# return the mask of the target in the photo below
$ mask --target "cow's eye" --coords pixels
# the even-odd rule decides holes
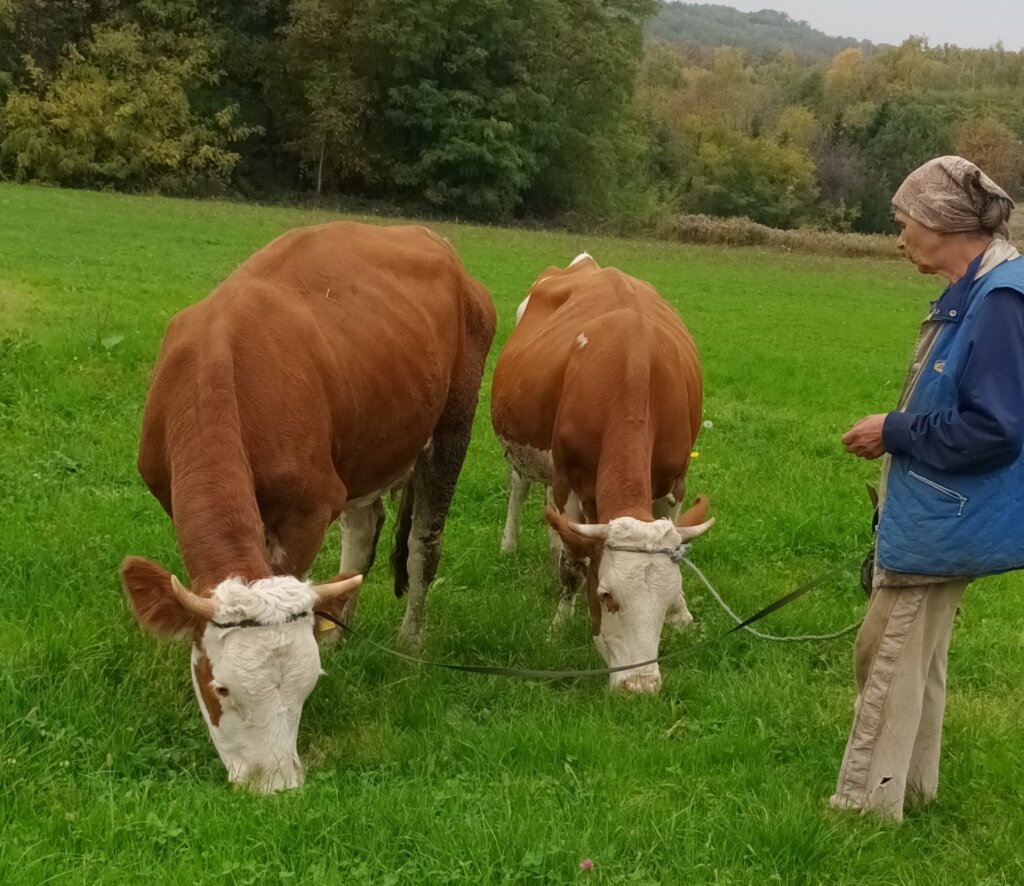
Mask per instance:
[[[214,683],[213,686],[214,690],[219,697],[223,698],[227,697],[230,693],[229,688],[219,683]]]

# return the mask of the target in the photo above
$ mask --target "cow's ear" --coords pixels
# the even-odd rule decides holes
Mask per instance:
[[[709,506],[709,501],[707,497],[702,495],[697,497],[689,508],[676,519],[676,527],[682,527],[695,526],[706,522],[708,518]]]
[[[135,617],[143,629],[158,636],[173,638],[200,635],[205,626],[202,618],[184,608],[173,591],[170,573],[158,564],[140,557],[127,557],[121,565],[121,582],[125,594],[131,604]]]
[[[565,546],[575,559],[582,559],[593,557],[603,543],[602,539],[583,535],[574,529],[570,520],[550,506],[547,506],[544,511],[544,517],[547,523],[557,532]]]

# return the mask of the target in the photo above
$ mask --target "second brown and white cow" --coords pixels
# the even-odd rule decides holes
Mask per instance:
[[[210,733],[231,780],[265,792],[298,786],[304,776],[295,745],[302,707],[321,671],[312,612],[320,607],[337,615],[354,601],[358,575],[315,587],[305,580],[330,524],[340,518],[342,529],[341,573],[365,573],[372,563],[383,518],[381,494],[402,486],[394,555],[395,591],[409,596],[400,637],[414,647],[423,639],[425,595],[438,565],[441,534],[469,440],[484,363],[495,329],[495,308],[485,288],[466,273],[452,248],[426,228],[335,223],[288,232],[248,259],[207,297],[171,318],[157,362],[144,414],[138,465],[148,487],[172,519],[191,589],[154,562],[131,556],[122,565],[122,582],[140,625],[154,633],[188,638],[192,645],[192,682]]]
[[[686,607],[678,561],[685,543],[710,529],[705,498],[676,520],[684,492],[684,478],[701,421],[702,381],[698,356],[690,334],[674,310],[651,285],[613,268],[602,268],[585,252],[564,269],[550,268],[542,274],[519,309],[516,326],[498,360],[494,374],[491,403],[493,425],[509,464],[509,505],[502,550],[515,550],[520,514],[531,482],[547,484],[550,506],[544,513],[561,546],[562,614],[574,598],[584,570],[594,641],[608,667],[615,668],[656,659],[665,618],[680,625],[693,621]],[[612,688],[653,693],[661,687],[657,663],[611,674]]]

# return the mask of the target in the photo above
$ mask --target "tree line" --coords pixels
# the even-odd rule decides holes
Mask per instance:
[[[0,0],[0,177],[73,186],[200,195],[229,192],[247,197],[320,192],[387,201],[409,209],[492,220],[578,218],[643,226],[669,213],[745,216],[767,225],[872,232],[890,230],[889,197],[907,171],[932,156],[953,152],[969,156],[1014,193],[1024,178],[1023,53],[934,47],[915,37],[896,47],[848,47],[827,58],[785,49],[761,52],[643,36],[656,0],[229,0]]]
[[[691,45],[730,46],[740,49],[752,57],[762,58],[790,48],[802,56],[818,61],[826,61],[842,50],[849,48],[875,49],[870,41],[830,36],[813,28],[806,22],[795,20],[785,13],[769,9],[746,13],[729,6],[699,3],[665,2],[645,26],[645,33],[654,39]]]

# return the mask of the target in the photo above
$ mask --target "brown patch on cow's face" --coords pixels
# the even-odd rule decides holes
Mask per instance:
[[[199,646],[193,666],[194,683],[199,693],[210,723],[213,728],[219,726],[223,710],[219,693],[214,684],[212,665],[209,659]]]

